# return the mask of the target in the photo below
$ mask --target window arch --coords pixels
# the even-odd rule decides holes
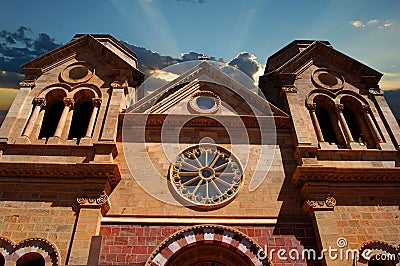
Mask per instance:
[[[68,139],[80,139],[86,136],[90,138],[91,132],[87,132],[92,130],[90,127],[91,121],[97,113],[97,107],[95,110],[94,105],[95,93],[89,89],[81,89],[74,94],[74,103],[75,101],[74,109],[74,113],[72,118],[72,122],[70,128]]]
[[[25,254],[19,258],[18,259],[16,263],[16,266],[45,266],[45,260],[42,255],[36,252],[30,252]]]
[[[40,131],[38,139],[48,138],[54,136],[57,126],[62,114],[65,105],[64,104],[63,100],[66,96],[66,92],[62,89],[54,89],[47,93],[45,97],[46,105],[45,112]]]
[[[321,131],[323,139],[321,140],[332,144],[345,145],[345,140],[342,133],[339,123],[339,119],[336,110],[335,104],[333,100],[329,97],[323,95],[319,95],[314,98],[315,108],[315,115]]]
[[[372,133],[368,126],[364,113],[363,109],[363,105],[358,100],[351,96],[346,96],[341,97],[341,102],[344,106],[343,113],[345,119],[351,133],[352,137],[355,142],[363,143],[369,148],[376,148],[376,142]]]

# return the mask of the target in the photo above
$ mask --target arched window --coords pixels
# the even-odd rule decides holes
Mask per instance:
[[[66,95],[63,90],[56,89],[49,92],[45,97],[46,101],[46,106],[45,113],[39,135],[39,139],[53,137],[55,132],[62,113],[64,108],[64,104],[63,100]]]
[[[34,252],[30,252],[25,254],[18,259],[16,263],[16,266],[45,266],[45,259],[38,253]]]
[[[330,144],[345,145],[346,143],[341,130],[335,106],[333,100],[325,96],[317,96],[314,100],[316,106],[315,111],[316,118],[318,123],[323,137],[323,141],[330,143]]]
[[[362,110],[362,106],[360,102],[349,96],[345,96],[340,100],[344,107],[343,114],[345,119],[351,133],[353,140],[357,142],[365,144],[369,148],[376,148],[376,143],[374,137],[369,128],[366,120]]]
[[[75,103],[74,112],[70,129],[68,139],[80,139],[86,136],[87,131],[88,127],[93,111],[93,105],[92,101],[95,96],[93,92],[89,90],[84,89],[79,91],[75,94],[74,99]]]

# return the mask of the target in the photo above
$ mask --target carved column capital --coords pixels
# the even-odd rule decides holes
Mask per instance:
[[[309,111],[315,112],[316,108],[316,103],[307,103],[307,105],[306,105]]]
[[[101,103],[102,103],[102,99],[100,98],[93,98],[92,101],[93,107],[100,107]]]
[[[42,108],[46,106],[46,102],[45,98],[41,97],[37,97],[33,99],[33,102],[34,106],[40,106]]]
[[[344,109],[344,105],[342,104],[337,104],[335,105],[336,111],[337,112],[342,112]]]
[[[63,101],[65,106],[68,106],[69,108],[73,108],[74,103],[74,99],[72,98],[64,98]]]
[[[111,87],[114,89],[124,89],[128,87],[128,83],[127,80],[116,80],[111,83]]]

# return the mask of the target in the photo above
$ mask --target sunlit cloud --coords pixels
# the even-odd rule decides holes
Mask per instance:
[[[353,26],[358,28],[359,27],[365,27],[365,23],[364,25],[361,21],[357,20],[359,21],[352,21],[350,22]]]
[[[373,19],[369,21],[368,20],[368,24],[375,24],[379,22],[377,19]]]
[[[385,28],[389,27],[394,26],[394,22],[389,20],[386,20],[384,24],[378,27],[381,28]]]
[[[382,79],[379,84],[382,90],[391,90],[400,89],[400,72],[383,72],[383,76]]]

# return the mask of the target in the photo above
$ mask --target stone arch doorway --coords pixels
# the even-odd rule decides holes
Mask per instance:
[[[244,266],[253,265],[253,263],[246,257],[241,254],[234,251],[222,245],[212,244],[197,244],[197,245],[187,248],[171,257],[166,264],[172,266],[176,265],[183,266]]]
[[[145,265],[148,266],[212,266],[251,266],[271,265],[266,256],[258,256],[258,254],[264,255],[260,246],[248,236],[232,228],[218,225],[198,225],[185,228],[177,232],[164,240],[151,254]]]

